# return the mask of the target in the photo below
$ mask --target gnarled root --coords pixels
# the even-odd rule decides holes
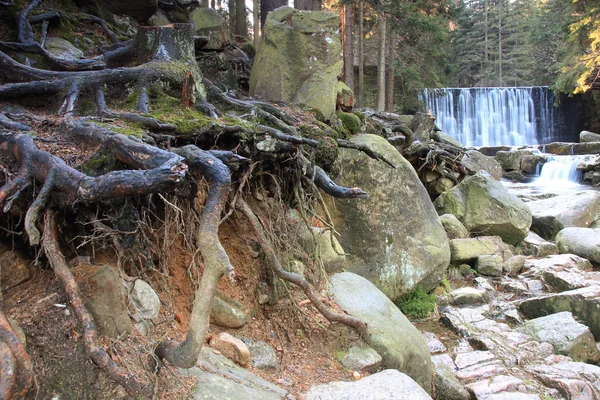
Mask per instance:
[[[170,364],[183,368],[193,367],[197,361],[205,339],[209,324],[209,320],[212,303],[220,279],[228,271],[233,271],[228,257],[218,238],[218,228],[220,221],[220,216],[230,190],[231,180],[228,168],[218,159],[211,154],[200,149],[195,146],[189,145],[175,151],[185,158],[192,172],[205,177],[208,181],[210,188],[201,216],[198,245],[204,261],[204,268],[199,288],[195,294],[195,298],[190,320],[190,327],[184,342],[179,342],[172,340],[160,343],[155,352],[158,357],[165,360]]]
[[[283,269],[270,243],[265,234],[261,224],[249,205],[243,199],[238,199],[236,206],[247,218],[251,224],[256,235],[260,246],[268,261],[277,276],[285,281],[290,282],[300,287],[311,302],[317,309],[328,321],[342,323],[355,329],[362,336],[365,341],[370,342],[370,338],[367,332],[367,325],[363,322],[351,316],[337,313],[326,306],[319,298],[309,283],[301,276]]]

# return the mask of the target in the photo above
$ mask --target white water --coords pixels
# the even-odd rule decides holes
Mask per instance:
[[[506,87],[502,88],[463,88],[425,89],[421,95],[421,100],[425,103],[428,112],[436,116],[436,123],[441,130],[467,146],[485,146],[508,145],[514,146],[531,145],[549,141],[553,134],[553,109],[550,94],[546,87]]]
[[[577,166],[581,160],[583,156],[550,156],[548,160],[542,167],[539,178],[533,183],[540,186],[563,185],[578,185],[581,179],[581,172],[577,170]]]

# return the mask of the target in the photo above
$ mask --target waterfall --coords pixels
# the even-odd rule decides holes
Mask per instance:
[[[564,185],[565,183],[574,184],[578,184],[581,179],[581,172],[577,170],[577,166],[582,158],[582,156],[551,156],[542,167],[539,178],[535,182],[536,184],[546,186],[559,184]]]
[[[428,112],[436,116],[436,124],[443,131],[467,146],[530,145],[549,142],[554,135],[553,94],[545,87],[503,87],[499,88],[461,88],[425,89],[419,97],[425,104]]]

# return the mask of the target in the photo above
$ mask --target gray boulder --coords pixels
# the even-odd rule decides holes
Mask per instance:
[[[440,216],[440,221],[445,230],[447,235],[449,239],[460,239],[468,237],[469,233],[462,223],[452,214],[444,214]]]
[[[581,131],[579,136],[580,140],[581,143],[588,142],[600,142],[600,134],[595,133],[587,131]]]
[[[443,277],[450,260],[450,254],[447,236],[428,195],[410,163],[390,144],[380,136],[364,134],[352,138],[354,143],[366,146],[383,155],[396,166],[395,170],[384,163],[373,160],[360,151],[348,149],[339,150],[341,171],[336,179],[336,183],[349,187],[359,187],[369,193],[369,198],[361,200],[351,199],[336,199],[335,206],[330,207],[341,245],[351,255],[346,258],[346,270],[356,273],[370,280],[392,300],[419,285],[429,291],[437,286]]]
[[[57,37],[50,37],[46,39],[45,46],[46,50],[50,53],[57,58],[61,59],[70,60],[75,60],[85,58],[84,53],[67,40]]]
[[[469,305],[473,304],[484,303],[488,301],[489,297],[488,293],[484,290],[471,287],[464,287],[453,290],[450,294],[451,298],[454,305]]]
[[[222,294],[218,294],[214,297],[210,317],[210,322],[216,325],[227,328],[239,328],[246,324],[247,320],[247,316],[242,309],[242,305],[237,301]]]
[[[476,259],[481,255],[491,255],[496,253],[496,248],[490,238],[484,237],[476,238],[456,239],[450,240],[451,259],[454,264],[469,262]]]
[[[229,44],[231,40],[227,24],[223,17],[214,9],[203,7],[194,9],[189,15],[189,21],[193,26],[194,34],[200,36],[204,36],[208,38],[208,43],[204,45],[203,50],[220,50],[224,48]]]
[[[434,362],[434,372],[435,376],[434,378],[436,394],[436,399],[451,400],[469,400],[471,397],[467,390],[465,389],[449,366],[440,362]]]
[[[354,371],[357,371],[362,374],[367,373],[375,373],[380,366],[383,358],[373,349],[367,346],[360,347],[358,346],[353,346],[338,356],[338,359],[344,368]]]
[[[570,312],[562,312],[530,320],[517,329],[520,332],[527,334],[540,341],[547,342],[553,345],[557,353],[570,357],[576,361],[595,363],[600,360],[600,353],[597,348],[594,337],[588,327],[576,321]]]
[[[453,213],[465,226],[470,232],[501,236],[502,240],[510,244],[516,244],[526,237],[531,225],[531,214],[527,205],[484,171],[481,171],[475,175],[465,179],[458,185],[442,194],[435,200],[434,204],[439,214]]]
[[[475,266],[475,268],[480,274],[490,276],[498,276],[502,275],[503,271],[503,260],[501,256],[496,254],[491,255],[480,255],[477,259]]]
[[[333,382],[326,384],[313,387],[306,392],[302,397],[305,400],[404,400],[410,399],[413,400],[431,400],[431,396],[418,385],[408,376],[395,370],[389,369],[361,379],[355,382]]]
[[[480,171],[483,170],[487,172],[496,180],[500,181],[502,178],[502,167],[494,157],[487,156],[476,150],[469,150],[464,153],[461,163],[467,170],[471,174],[475,174]]]
[[[503,169],[503,170],[510,171],[512,170],[517,171],[521,171],[521,162],[524,156],[532,155],[532,152],[528,150],[512,150],[510,151],[498,151],[495,156],[495,158]]]
[[[546,240],[554,240],[559,231],[568,227],[587,227],[593,222],[600,217],[600,193],[589,191],[575,193],[557,196],[546,199],[534,201],[527,203],[531,211],[533,219],[531,229]]]
[[[367,330],[371,340],[373,348],[382,356],[382,366],[386,368],[393,368],[407,374],[429,393],[431,391],[432,377],[432,364],[426,340],[423,336],[391,301],[369,281],[355,274],[348,272],[343,272],[332,276],[329,287],[329,291],[337,303],[346,313],[363,321],[367,324]]]
[[[135,326],[142,335],[148,335],[152,329],[153,325],[152,321],[158,317],[161,305],[159,296],[149,284],[140,279],[136,279],[134,283],[130,287],[129,296],[128,296],[130,303],[135,311],[134,316]]]
[[[570,227],[560,231],[556,237],[556,243],[561,254],[574,254],[587,259],[596,264],[600,264],[600,229]]]
[[[538,235],[534,232],[530,231],[523,241],[522,251],[524,255],[529,256],[533,256],[537,258],[542,258],[547,256],[552,255],[558,254],[558,248],[556,244],[548,241],[544,239]]]

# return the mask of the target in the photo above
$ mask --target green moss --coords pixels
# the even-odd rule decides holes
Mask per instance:
[[[182,106],[180,99],[168,95],[158,88],[151,88],[149,95],[150,97],[151,111],[150,116],[171,124],[175,125],[177,134],[188,135],[208,126],[215,121],[196,110]]]
[[[427,293],[422,288],[418,287],[416,289],[404,295],[397,300],[396,304],[401,311],[410,319],[419,319],[427,317],[435,310],[436,300],[435,295]]]
[[[448,279],[445,275],[442,280],[441,285],[444,289],[445,292],[448,293],[451,291],[451,287]]]
[[[344,112],[338,112],[337,115],[341,121],[343,126],[352,134],[358,134],[361,130],[361,122],[360,118],[356,115],[352,113]]]

